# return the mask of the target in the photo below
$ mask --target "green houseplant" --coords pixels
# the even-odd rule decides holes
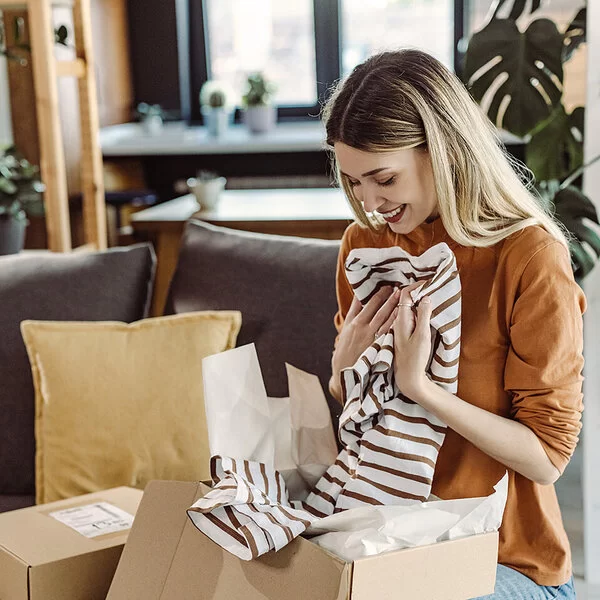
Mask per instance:
[[[277,109],[273,102],[273,96],[276,90],[275,85],[271,82],[261,73],[257,72],[249,75],[246,82],[246,90],[242,97],[242,101],[244,108],[244,117],[246,125],[252,133],[265,133],[272,129],[275,125],[277,118]]]
[[[232,122],[234,112],[233,95],[228,85],[222,81],[212,80],[208,80],[202,86],[200,92],[200,99],[201,113],[209,135],[216,137],[222,136]]]
[[[39,179],[39,169],[23,158],[14,147],[9,147],[3,151],[0,157],[0,255],[18,253],[23,247],[28,214],[33,215],[43,215],[43,210],[42,194],[45,188],[43,184]]]
[[[136,108],[136,113],[146,133],[153,135],[159,134],[162,130],[165,115],[162,107],[158,104],[149,104],[145,102],[140,102]]]
[[[534,175],[536,188],[541,202],[545,203],[571,234],[570,247],[575,276],[580,280],[590,272],[600,256],[599,220],[594,204],[581,191],[581,175],[587,166],[583,164],[584,107],[576,107],[569,114],[563,103],[563,85],[564,65],[586,38],[586,7],[580,7],[566,28],[562,32],[553,20],[546,18],[536,18],[535,14],[540,8],[542,0],[514,0],[511,6],[507,0],[495,0],[491,5],[489,21],[470,38],[465,57],[463,77],[472,94],[497,126],[523,138],[526,143],[526,163]],[[510,10],[508,16],[500,17],[508,6]]]

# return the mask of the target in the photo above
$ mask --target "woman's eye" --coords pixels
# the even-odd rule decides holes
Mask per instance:
[[[393,184],[395,182],[396,176],[393,176],[388,179],[379,183],[379,185],[384,186],[389,186]]]
[[[351,188],[353,188],[358,185],[359,185],[359,182],[357,181],[348,180],[348,183]]]

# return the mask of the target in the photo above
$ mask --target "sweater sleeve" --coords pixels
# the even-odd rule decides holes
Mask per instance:
[[[347,279],[345,272],[345,262],[348,255],[353,248],[352,245],[353,234],[357,225],[352,223],[345,231],[342,238],[337,262],[336,281],[336,291],[338,306],[338,310],[334,318],[334,324],[339,334],[343,325],[353,299],[354,294],[352,288]]]
[[[506,392],[512,393],[512,417],[530,428],[537,436],[551,461],[562,474],[577,444],[583,406],[582,401],[583,336],[582,315],[585,309],[585,297],[573,278],[568,252],[562,244],[553,241],[536,251],[524,267],[518,285],[510,323],[510,344],[504,378]]]

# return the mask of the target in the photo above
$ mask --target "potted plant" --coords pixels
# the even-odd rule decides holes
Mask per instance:
[[[162,130],[164,119],[164,112],[162,108],[159,104],[155,104],[151,105],[145,102],[142,102],[137,105],[136,112],[145,131],[151,135],[156,135]]]
[[[27,214],[36,215],[43,215],[43,207],[42,194],[45,188],[43,184],[39,179],[39,168],[32,165],[19,154],[14,147],[9,147],[3,151],[0,157],[0,255],[12,254],[20,252],[24,246],[25,230],[27,223]]]
[[[222,136],[233,120],[234,105],[232,101],[233,96],[229,86],[223,82],[215,80],[208,80],[202,86],[200,92],[200,97],[201,113],[209,134],[216,137]]]
[[[506,19],[499,15],[508,4],[508,0],[494,0],[491,15],[484,27],[472,35],[466,52],[463,78],[475,99],[483,105],[493,124],[525,139],[525,161],[535,178],[535,186],[540,199],[571,234],[571,256],[576,279],[581,280],[590,272],[600,256],[600,232],[598,215],[594,205],[581,191],[581,176],[585,168],[596,161],[598,156],[583,166],[584,107],[576,107],[569,114],[563,103],[563,81],[564,65],[586,38],[586,7],[578,8],[568,26],[561,31],[550,18],[530,18],[526,29],[519,25],[526,12],[533,14],[541,7],[541,0],[533,0],[530,4],[515,1]]]
[[[275,91],[275,85],[267,80],[261,72],[250,74],[247,79],[247,89],[242,98],[244,109],[244,117],[246,125],[252,133],[263,133],[272,129],[275,125],[277,118],[277,108],[272,102],[272,98]]]

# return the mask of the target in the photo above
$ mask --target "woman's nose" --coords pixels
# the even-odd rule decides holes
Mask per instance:
[[[362,191],[363,195],[362,200],[364,208],[366,212],[373,212],[380,206],[385,202],[378,194],[378,190],[364,186]]]

